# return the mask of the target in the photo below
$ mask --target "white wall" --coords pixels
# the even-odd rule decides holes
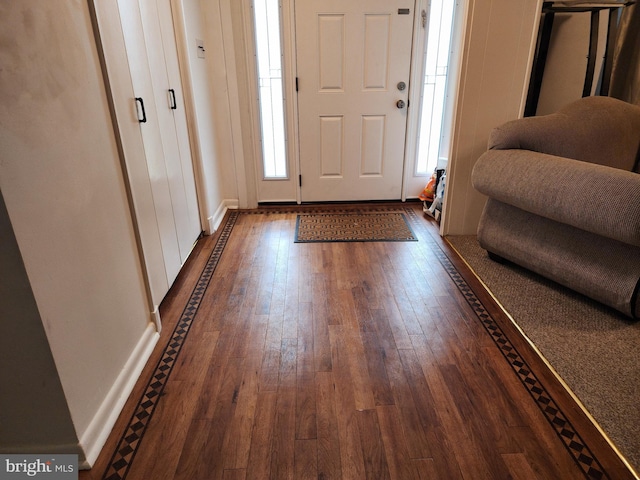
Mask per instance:
[[[486,149],[490,131],[504,122],[520,117],[524,107],[528,85],[532,51],[537,33],[541,0],[468,0],[461,3],[462,12],[466,11],[459,73],[459,83],[456,98],[454,125],[447,176],[447,185],[441,231],[445,235],[475,234],[479,220],[486,198],[473,189],[471,182],[471,172],[476,161]]]
[[[189,116],[196,169],[201,179],[200,195],[210,233],[219,225],[225,206],[236,206],[238,198],[230,121],[227,81],[219,9],[217,3],[198,0],[174,0],[172,4],[180,54],[180,63],[183,76],[183,87],[190,106]],[[204,43],[204,59],[198,56],[198,39]]]
[[[81,0],[10,0],[0,3],[0,146],[0,186],[63,391],[75,432],[91,460],[104,434],[103,429],[124,395],[122,373],[139,360],[140,342],[151,343],[150,307],[145,286],[121,168],[92,29],[87,3]],[[5,442],[13,433],[2,428],[0,435]],[[19,405],[11,404],[1,406],[17,412]],[[52,443],[67,441],[67,434],[62,438],[51,438]],[[25,375],[25,382],[35,382],[39,380]],[[31,445],[36,451],[43,445]]]

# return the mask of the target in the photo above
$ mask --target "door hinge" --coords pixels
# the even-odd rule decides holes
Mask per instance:
[[[295,79],[295,87],[297,93],[299,90],[299,79],[297,76]]]
[[[302,175],[299,175],[299,187],[302,187]]]
[[[424,29],[426,29],[427,25],[427,14],[426,10],[423,9],[421,13],[422,27]]]

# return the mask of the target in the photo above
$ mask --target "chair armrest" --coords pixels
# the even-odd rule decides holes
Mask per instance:
[[[586,97],[569,104],[553,114],[543,116],[522,118],[508,122],[494,129],[489,139],[489,149],[522,149],[590,162],[640,173],[638,163],[640,151],[640,107],[609,97]]]
[[[476,163],[472,172],[472,185],[481,193],[534,214],[633,245],[640,246],[640,175],[632,172],[525,150],[490,150],[481,156]]]

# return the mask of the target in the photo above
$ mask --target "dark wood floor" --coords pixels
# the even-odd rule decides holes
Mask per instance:
[[[80,473],[80,479],[122,478],[133,479],[386,479],[537,479],[634,478],[489,296],[437,234],[437,226],[410,205],[401,206],[412,213],[417,242],[293,243],[296,212],[279,213],[278,209],[236,214],[233,230],[201,240],[162,307],[163,329],[161,340],[93,470]],[[196,293],[197,315],[190,321],[188,304],[216,245],[225,242],[205,293]],[[153,379],[166,362],[165,373],[155,388]]]

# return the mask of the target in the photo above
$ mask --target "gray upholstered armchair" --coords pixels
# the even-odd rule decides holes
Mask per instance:
[[[479,224],[478,237],[480,245],[494,256],[511,261],[614,308],[631,317],[640,318],[640,136],[640,107],[607,97],[585,97],[550,115],[515,120],[493,130],[489,142],[489,150],[478,159],[473,171],[472,180],[474,188],[489,197]]]

